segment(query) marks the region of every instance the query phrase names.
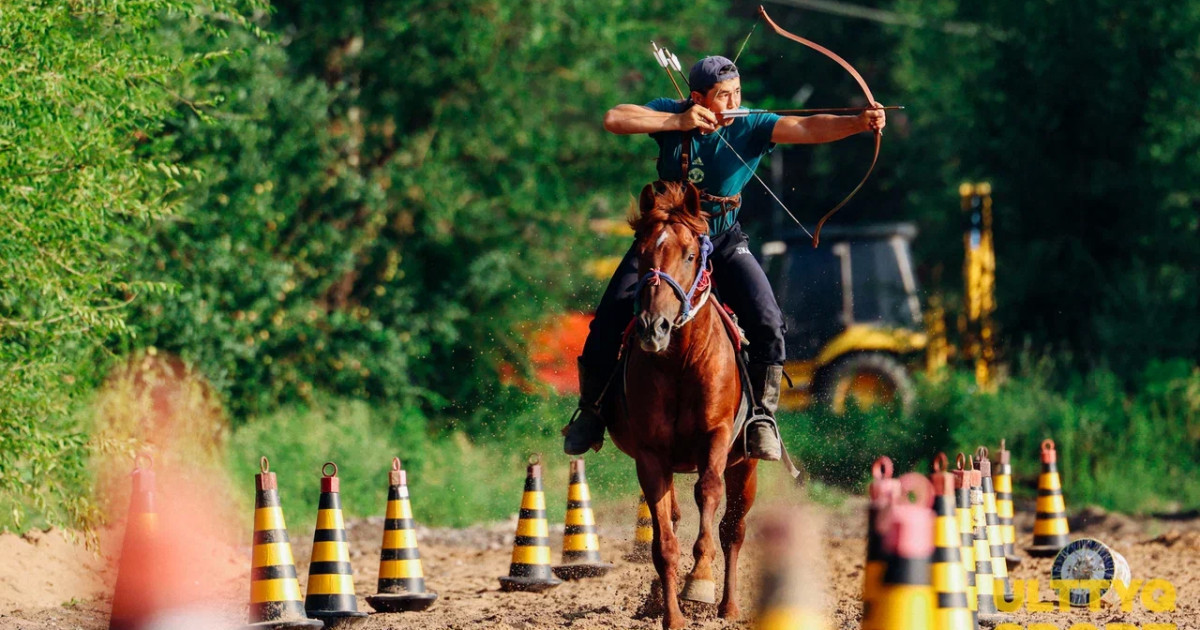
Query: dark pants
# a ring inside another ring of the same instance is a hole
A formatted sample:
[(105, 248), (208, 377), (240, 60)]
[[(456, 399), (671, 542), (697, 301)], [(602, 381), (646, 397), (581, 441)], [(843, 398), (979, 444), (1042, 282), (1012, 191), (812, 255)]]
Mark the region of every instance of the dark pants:
[[(750, 342), (747, 348), (750, 363), (782, 365), (785, 359), (783, 317), (765, 273), (749, 249), (748, 237), (741, 232), (740, 224), (736, 223), (729, 230), (713, 238), (714, 251), (710, 259), (713, 264), (713, 279), (721, 300), (733, 309)], [(612, 277), (597, 309), (583, 351), (582, 359), (588, 370), (599, 378), (606, 378), (615, 366), (622, 334), (634, 315), (634, 289), (638, 281), (638, 256), (632, 245)]]

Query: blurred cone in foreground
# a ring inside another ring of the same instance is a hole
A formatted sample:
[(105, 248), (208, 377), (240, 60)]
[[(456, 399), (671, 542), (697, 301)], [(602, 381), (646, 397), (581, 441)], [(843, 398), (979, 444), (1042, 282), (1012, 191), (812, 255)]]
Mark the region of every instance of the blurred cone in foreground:
[(553, 569), (555, 575), (566, 580), (604, 576), (613, 566), (602, 561), (599, 549), (599, 543), (595, 521), (590, 501), (590, 494), (585, 474), (585, 468), (583, 458), (571, 460), (562, 554), (562, 564)]
[(558, 585), (562, 582), (553, 575), (550, 564), (550, 553), (540, 459), (536, 455), (529, 463), (516, 533), (509, 576), (499, 577), (502, 591), (527, 591), (538, 592)]
[(1038, 492), (1032, 545), (1026, 549), (1029, 554), (1036, 557), (1052, 556), (1069, 543), (1069, 528), (1059, 472), (1057, 466), (1057, 455), (1054, 442), (1049, 439), (1043, 441), (1041, 449), (1042, 470), (1038, 480)]
[(630, 553), (623, 558), (629, 562), (647, 563), (651, 561), (651, 545), (653, 540), (652, 519), (648, 505), (643, 494), (639, 494), (635, 534), (633, 548)]
[(322, 620), (328, 628), (342, 628), (356, 625), (367, 618), (367, 613), (358, 611), (353, 580), (353, 570), (350, 560), (348, 541), (340, 499), (339, 479), (337, 475), (337, 465), (327, 461), (322, 467), (321, 490), (314, 536), (305, 603), (305, 610), (310, 617)]
[(946, 470), (948, 460), (944, 453), (939, 453), (934, 462), (934, 471), (931, 477), (934, 493), (934, 548), (931, 571), (931, 582), (935, 597), (935, 608), (936, 630), (974, 630), (976, 622), (969, 605), (966, 576), (962, 562), (960, 550), (962, 542), (958, 529), (956, 506), (954, 476)]
[(871, 608), (880, 590), (887, 563), (882, 547), (883, 539), (877, 528), (880, 513), (900, 498), (901, 489), (899, 480), (893, 478), (893, 464), (889, 457), (880, 456), (872, 466), (873, 479), (868, 488), (869, 499), (867, 533), (867, 556), (864, 570), (863, 601), (863, 620), (870, 616)]
[(392, 468), (389, 474), (389, 486), (378, 582), (378, 593), (365, 599), (378, 612), (384, 613), (391, 612), (422, 611), (433, 605), (438, 593), (427, 591), (415, 531), (415, 525), (410, 504), (405, 471), (401, 469), (400, 458), (393, 458)]
[(963, 468), (971, 465), (971, 460), (962, 453), (958, 453), (956, 460), (957, 468), (953, 473), (955, 486), (955, 499), (957, 520), (960, 536), (960, 554), (966, 580), (968, 600), (968, 607), (973, 617), (974, 625), (978, 626), (978, 597), (975, 568), (973, 527), (969, 499), (970, 486), (975, 472), (972, 468)]
[(757, 620), (757, 630), (824, 630), (829, 627), (825, 616), (824, 585), (827, 579), (824, 560), (822, 519), (804, 507), (771, 513), (765, 520), (760, 530), (764, 552), (762, 563), (762, 582)]
[(131, 474), (132, 489), (117, 578), (113, 596), (110, 630), (136, 630), (155, 612), (145, 601), (146, 580), (154, 578), (145, 570), (144, 562), (152, 561), (158, 529), (158, 516), (155, 505), (155, 475), (152, 469), (153, 462), (148, 455), (142, 454), (135, 457), (135, 467)]
[(996, 508), (1007, 566), (1010, 570), (1021, 563), (1021, 557), (1016, 555), (1015, 546), (1014, 507), (1012, 489), (1012, 471), (1010, 459), (1010, 453), (1006, 448), (1006, 441), (1002, 439), (1000, 443), (999, 460), (993, 475), (993, 480), (996, 497)]
[(269, 471), (269, 463), (265, 455), (260, 462), (261, 473), (255, 475), (256, 490), (249, 618), (250, 624), (247, 628), (267, 628), (274, 630), (293, 628), (323, 628), (324, 622), (307, 618), (299, 585), (292, 551), (280, 503), (276, 475)]
[[(933, 532), (934, 526), (933, 489), (928, 479), (917, 473), (908, 473), (899, 479), (902, 493), (899, 499), (880, 512), (877, 527), (883, 537), (883, 551), (887, 558), (887, 565), (880, 590), (863, 625), (864, 630), (928, 630), (935, 627), (934, 604), (930, 563), (934, 550)], [(914, 503), (908, 500), (909, 495), (914, 498)]]

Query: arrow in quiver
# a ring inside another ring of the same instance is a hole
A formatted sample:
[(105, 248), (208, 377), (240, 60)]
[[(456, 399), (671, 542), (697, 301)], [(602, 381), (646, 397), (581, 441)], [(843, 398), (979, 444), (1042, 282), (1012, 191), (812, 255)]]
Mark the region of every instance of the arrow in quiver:
[(1003, 593), (1004, 600), (1009, 602), (1013, 601), (1012, 585), (1008, 575), (1006, 558), (999, 521), (996, 509), (996, 497), (992, 480), (989, 452), (986, 447), (980, 446), (976, 453), (976, 462), (980, 473), (984, 503), (985, 528), (990, 554), (991, 552), (994, 584), (994, 592)]
[[(358, 611), (353, 580), (353, 574), (340, 498), (339, 479), (337, 475), (337, 465), (327, 461), (322, 467), (321, 490), (313, 543), (305, 603), (306, 613), (311, 617), (322, 620), (328, 628), (348, 627), (356, 625), (367, 617), (367, 613)], [(332, 467), (332, 473), (326, 471)]]
[(590, 501), (590, 494), (586, 478), (584, 461), (580, 458), (571, 461), (562, 555), (562, 564), (553, 568), (554, 575), (566, 580), (604, 576), (613, 566), (602, 561), (599, 549), (599, 543), (596, 525)]
[(824, 560), (822, 520), (809, 509), (796, 508), (768, 515), (759, 531), (764, 549), (762, 564), (762, 580), (756, 626), (758, 630), (825, 630), (829, 627), (825, 614), (824, 590), (818, 586), (827, 582)]
[(393, 458), (392, 468), (389, 474), (389, 486), (378, 582), (378, 594), (366, 597), (367, 603), (380, 613), (421, 611), (430, 607), (438, 597), (437, 593), (427, 591), (415, 532), (415, 524), (412, 513), (406, 479), (406, 472), (402, 470), (399, 458)]
[(961, 551), (962, 539), (959, 533), (956, 509), (955, 476), (945, 470), (948, 460), (944, 453), (939, 453), (935, 460), (931, 477), (934, 493), (934, 548), (931, 572), (931, 583), (935, 596), (936, 630), (973, 630), (977, 623), (969, 603), (966, 574), (962, 562)]
[(1014, 507), (1012, 489), (1012, 469), (1010, 459), (1011, 454), (1005, 447), (1005, 439), (1000, 441), (999, 461), (993, 475), (994, 488), (996, 493), (996, 508), (1007, 566), (1010, 570), (1021, 563), (1021, 557), (1015, 554), (1015, 544)]
[[(934, 551), (933, 531), (934, 527), (933, 489), (928, 479), (917, 473), (909, 473), (900, 477), (901, 497), (879, 513), (877, 528), (883, 539), (883, 552), (888, 559), (880, 590), (863, 625), (864, 630), (927, 630), (935, 627), (934, 604), (930, 562)], [(911, 496), (916, 501), (910, 502), (906, 499)]]
[(863, 602), (863, 619), (868, 618), (872, 606), (880, 590), (887, 564), (886, 558), (883, 552), (883, 538), (877, 528), (880, 513), (899, 500), (901, 489), (899, 480), (893, 478), (893, 462), (887, 456), (880, 456), (871, 467), (873, 479), (868, 488), (869, 500), (867, 531), (867, 555), (864, 569)]
[(970, 508), (969, 495), (972, 480), (976, 472), (973, 468), (964, 468), (964, 464), (971, 467), (971, 460), (960, 452), (956, 459), (957, 468), (954, 473), (956, 512), (960, 537), (960, 554), (966, 578), (968, 606), (973, 616), (974, 624), (978, 627), (978, 594), (975, 567), (973, 521)]
[(539, 457), (533, 457), (528, 467), (516, 533), (509, 576), (499, 577), (502, 591), (526, 591), (539, 592), (561, 584), (560, 580), (553, 575), (550, 563), (550, 554), (541, 467)]
[(969, 497), (975, 566), (978, 618), (980, 622), (995, 622), (1001, 614), (995, 603), (995, 583), (991, 550), (987, 537), (986, 516), (983, 497), (981, 472), (973, 469), (969, 474), (970, 482)]
[(652, 520), (650, 511), (644, 495), (640, 493), (637, 514), (635, 534), (633, 548), (630, 553), (623, 557), (629, 562), (646, 563), (651, 561), (651, 547), (653, 540)]
[(1045, 557), (1054, 555), (1070, 542), (1066, 511), (1059, 472), (1057, 466), (1057, 456), (1054, 442), (1048, 439), (1043, 441), (1041, 448), (1042, 470), (1038, 480), (1038, 492), (1032, 545), (1026, 549), (1029, 554), (1036, 557)]
[[(152, 469), (153, 462), (148, 455), (140, 454), (135, 459), (134, 469), (131, 473), (132, 490), (115, 587), (109, 630), (132, 630), (140, 627), (146, 618), (153, 615), (152, 604), (145, 601), (146, 591), (155, 585), (146, 582), (155, 579), (149, 563), (154, 562), (154, 550), (158, 534), (158, 516), (155, 504), (155, 475)], [(141, 466), (144, 459), (146, 466)]]
[(324, 622), (307, 618), (300, 589), (291, 546), (282, 512), (275, 473), (269, 472), (269, 464), (265, 455), (260, 462), (260, 473), (255, 475), (256, 489), (249, 617), (250, 625), (245, 628), (280, 630), (294, 628), (323, 628)]

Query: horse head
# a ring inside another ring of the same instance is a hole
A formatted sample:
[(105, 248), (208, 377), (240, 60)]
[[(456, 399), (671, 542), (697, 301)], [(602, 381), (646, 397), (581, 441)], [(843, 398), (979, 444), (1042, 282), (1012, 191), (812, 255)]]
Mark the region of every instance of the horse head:
[(707, 221), (701, 209), (699, 191), (689, 182), (669, 182), (659, 181), (648, 185), (642, 190), (639, 201), (639, 214), (629, 221), (636, 234), (640, 279), (636, 291), (636, 328), (637, 339), (642, 349), (652, 353), (663, 353), (669, 345), (672, 332), (689, 321), (694, 313), (693, 298), (707, 287), (706, 263), (713, 247), (707, 236)]

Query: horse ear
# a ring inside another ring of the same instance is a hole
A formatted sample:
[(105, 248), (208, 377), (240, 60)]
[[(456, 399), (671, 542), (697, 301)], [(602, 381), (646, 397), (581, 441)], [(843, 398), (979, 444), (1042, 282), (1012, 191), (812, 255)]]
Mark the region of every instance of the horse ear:
[(655, 207), (656, 186), (657, 182), (646, 185), (641, 192), (639, 199), (639, 209), (642, 216), (646, 215)]
[(690, 212), (699, 212), (701, 207), (700, 192), (696, 186), (689, 181), (684, 182), (684, 205)]

